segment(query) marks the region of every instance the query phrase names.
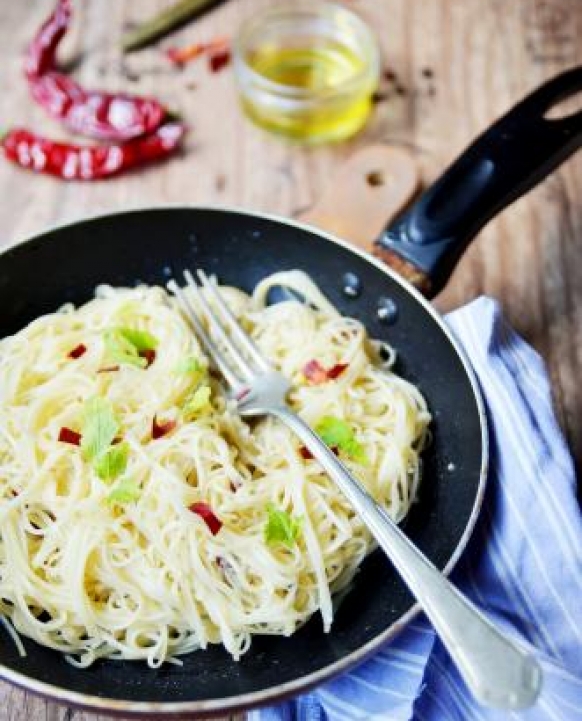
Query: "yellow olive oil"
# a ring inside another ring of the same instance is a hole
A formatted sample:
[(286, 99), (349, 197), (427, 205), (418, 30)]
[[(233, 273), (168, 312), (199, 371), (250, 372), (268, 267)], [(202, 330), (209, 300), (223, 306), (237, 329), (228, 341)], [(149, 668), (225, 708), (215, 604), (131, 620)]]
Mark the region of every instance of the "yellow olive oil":
[(366, 70), (364, 60), (349, 47), (333, 39), (320, 37), (312, 44), (284, 46), (265, 43), (247, 52), (246, 60), (248, 65), (260, 78), (261, 93), (246, 93), (242, 98), (244, 110), (253, 121), (264, 128), (303, 142), (319, 142), (325, 140), (339, 140), (351, 136), (363, 126), (370, 112), (372, 94), (375, 88), (375, 80)]

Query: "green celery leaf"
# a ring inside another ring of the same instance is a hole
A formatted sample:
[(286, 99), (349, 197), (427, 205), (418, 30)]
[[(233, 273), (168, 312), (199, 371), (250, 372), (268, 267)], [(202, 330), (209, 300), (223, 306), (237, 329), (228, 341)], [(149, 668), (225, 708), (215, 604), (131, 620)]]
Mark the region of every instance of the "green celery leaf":
[(131, 344), (134, 346), (138, 353), (150, 350), (154, 350), (158, 345), (158, 340), (153, 335), (146, 331), (139, 330), (126, 327), (120, 327), (116, 329), (121, 336)]
[(328, 446), (341, 448), (345, 445), (350, 443), (353, 439), (353, 431), (349, 424), (338, 418), (331, 416), (325, 416), (320, 420), (315, 429), (316, 432)]
[(138, 500), (141, 494), (141, 490), (135, 481), (128, 479), (122, 479), (110, 493), (107, 498), (109, 502), (121, 504), (129, 503)]
[(315, 428), (315, 431), (330, 448), (336, 447), (352, 459), (363, 464), (367, 463), (367, 458), (363, 446), (355, 437), (353, 430), (349, 424), (343, 420), (332, 416), (325, 416), (320, 421)]
[(293, 518), (289, 513), (276, 508), (271, 504), (267, 504), (268, 519), (264, 529), (264, 533), (265, 541), (269, 544), (281, 543), (289, 547), (294, 545), (301, 530), (302, 519), (298, 518)]
[(110, 447), (93, 460), (93, 467), (98, 477), (107, 482), (110, 482), (125, 472), (127, 466), (129, 451), (128, 443), (124, 442)]
[(350, 442), (345, 445), (341, 450), (343, 450), (349, 458), (363, 465), (367, 465), (369, 461), (364, 448), (363, 445), (354, 438)]
[(86, 401), (83, 407), (81, 429), (81, 449), (84, 459), (90, 461), (95, 459), (108, 449), (119, 430), (119, 425), (115, 417), (112, 406), (108, 400), (97, 396)]
[(187, 399), (183, 409), (183, 412), (186, 418), (190, 419), (198, 415), (210, 407), (211, 387), (204, 385), (197, 388)]
[(147, 359), (140, 356), (137, 348), (122, 332), (123, 329), (116, 328), (105, 330), (104, 337), (104, 343), (107, 362), (114, 363), (133, 365), (144, 369), (147, 365)]

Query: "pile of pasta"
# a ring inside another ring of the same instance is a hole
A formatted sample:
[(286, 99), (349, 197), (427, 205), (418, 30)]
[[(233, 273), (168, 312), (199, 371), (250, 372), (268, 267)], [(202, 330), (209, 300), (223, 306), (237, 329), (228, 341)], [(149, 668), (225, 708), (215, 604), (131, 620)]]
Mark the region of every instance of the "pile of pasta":
[[(218, 642), (237, 659), (249, 648), (253, 634), (291, 634), (318, 611), (327, 632), (333, 621), (333, 596), (347, 587), (375, 542), (359, 517), (293, 433), (273, 417), (243, 420), (185, 318), (169, 295), (159, 286), (122, 289), (100, 285), (93, 300), (79, 307), (65, 306), (0, 342), (0, 612), (18, 644), (18, 633), (65, 653), (71, 663), (85, 668), (99, 658), (142, 659), (153, 667)], [(361, 322), (341, 316), (307, 277), (296, 271), (265, 278), (250, 296), (234, 288), (221, 288), (229, 305), (266, 358), (293, 383), (288, 403), (313, 427), (397, 522), (403, 519), (416, 496), (430, 415), (419, 390), (390, 371), (393, 350), (369, 339)], [(302, 295), (268, 306), (270, 288), (288, 287)]]

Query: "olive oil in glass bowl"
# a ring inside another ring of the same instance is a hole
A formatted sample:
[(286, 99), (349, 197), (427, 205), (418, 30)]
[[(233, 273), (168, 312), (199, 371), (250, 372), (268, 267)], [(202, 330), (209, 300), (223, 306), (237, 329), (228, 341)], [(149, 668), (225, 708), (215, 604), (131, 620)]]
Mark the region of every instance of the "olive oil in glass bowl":
[(373, 93), (377, 86), (379, 74), (379, 54), (371, 32), (358, 16), (344, 8), (330, 3), (311, 2), (307, 4), (296, 2), (283, 6), (276, 6), (252, 17), (243, 24), (234, 44), (234, 67), (242, 106), (247, 116), (259, 126), (293, 140), (311, 144), (347, 139), (363, 127), (371, 111)]

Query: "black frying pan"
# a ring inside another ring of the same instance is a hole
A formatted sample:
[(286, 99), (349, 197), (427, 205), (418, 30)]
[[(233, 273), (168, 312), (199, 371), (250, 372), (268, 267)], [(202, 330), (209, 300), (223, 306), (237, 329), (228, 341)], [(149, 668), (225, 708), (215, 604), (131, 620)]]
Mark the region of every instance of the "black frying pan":
[[(373, 337), (388, 338), (398, 351), (398, 372), (422, 388), (434, 416), (434, 442), (426, 453), (421, 496), (405, 523), (405, 531), (439, 568), (450, 570), (467, 542), (481, 503), (487, 457), (485, 420), (479, 394), (470, 370), (440, 318), (422, 296), (385, 265), (316, 230), (271, 217), (223, 209), (189, 208), (159, 208), (104, 216), (57, 228), (6, 251), (0, 258), (0, 337), (14, 332), (39, 315), (53, 310), (68, 300), (79, 304), (91, 298), (96, 284), (129, 285), (142, 282), (162, 284), (182, 267), (199, 267), (216, 274), (222, 282), (250, 291), (263, 276), (284, 269), (300, 268), (308, 272), (341, 312), (362, 319)], [(7, 680), (60, 701), (107, 712), (201, 716), (266, 703), (301, 692), (360, 661), (397, 632), (417, 610), (412, 598), (384, 556), (377, 552), (365, 561), (353, 589), (340, 607), (331, 634), (324, 634), (316, 617), (291, 638), (256, 637), (249, 652), (237, 664), (219, 647), (187, 655), (182, 668), (169, 665), (154, 671), (140, 663), (100, 662), (87, 670), (75, 670), (59, 654), (25, 639), (28, 657), (20, 659), (10, 639), (0, 631), (0, 675)], [(530, 95), (477, 140), (393, 227), (378, 240), (375, 253), (423, 289), (434, 293), (442, 286), (465, 246), (490, 217), (544, 177), (582, 143), (582, 112), (553, 122), (543, 118), (550, 105), (582, 88), (582, 67), (557, 77)], [(342, 278), (347, 271), (359, 277), (362, 293), (356, 298), (345, 295)], [(376, 314), (380, 299), (389, 299), (397, 313), (388, 313), (388, 324)]]

